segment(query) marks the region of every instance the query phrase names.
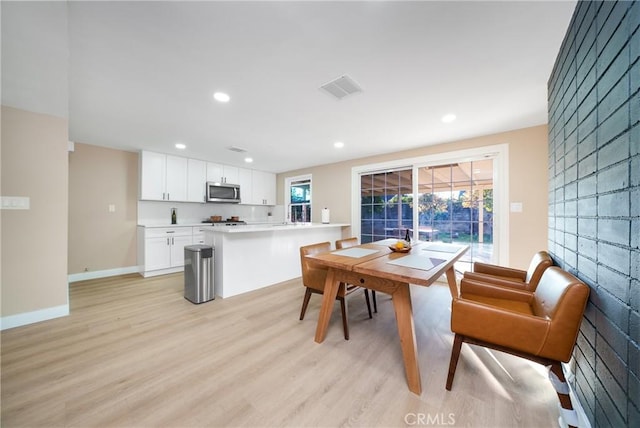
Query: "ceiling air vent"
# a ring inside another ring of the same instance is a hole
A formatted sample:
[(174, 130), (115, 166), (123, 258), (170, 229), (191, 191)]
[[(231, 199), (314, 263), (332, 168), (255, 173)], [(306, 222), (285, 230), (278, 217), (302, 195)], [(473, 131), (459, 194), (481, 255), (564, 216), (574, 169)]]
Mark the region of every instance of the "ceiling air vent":
[(244, 153), (248, 151), (247, 150), (236, 146), (231, 146), (226, 148), (228, 149), (228, 150), (240, 153)]
[(321, 86), (321, 88), (338, 99), (342, 99), (346, 96), (362, 92), (361, 88), (353, 79), (346, 75), (340, 77), (325, 84)]

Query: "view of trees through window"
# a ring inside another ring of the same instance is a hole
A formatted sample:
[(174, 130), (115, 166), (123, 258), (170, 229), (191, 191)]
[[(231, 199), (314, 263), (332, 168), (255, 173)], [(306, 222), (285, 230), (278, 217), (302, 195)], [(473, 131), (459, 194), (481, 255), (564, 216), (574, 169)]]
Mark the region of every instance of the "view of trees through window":
[(469, 270), (473, 261), (490, 261), (493, 248), (493, 159), (483, 159), (483, 160), (418, 168), (418, 196), (419, 210), (418, 227), (420, 240), (465, 244), (471, 247), (457, 265), (460, 270)]
[[(361, 174), (361, 242), (365, 243), (390, 238), (403, 238), (408, 229), (412, 240), (468, 244), (470, 248), (457, 267), (462, 270), (469, 270), (473, 261), (490, 261), (493, 247), (493, 159), (481, 159), (483, 160), (417, 168), (417, 194), (413, 194), (413, 168), (408, 168), (392, 171)], [(417, 204), (417, 221), (414, 221), (414, 200)]]
[(412, 169), (404, 169), (395, 171), (366, 174), (361, 175), (361, 242), (366, 243), (380, 240), (390, 237), (397, 238), (404, 237), (406, 230), (413, 228), (413, 202)]
[(289, 219), (293, 222), (311, 222), (311, 179), (305, 179), (291, 182), (290, 186), (289, 213)]

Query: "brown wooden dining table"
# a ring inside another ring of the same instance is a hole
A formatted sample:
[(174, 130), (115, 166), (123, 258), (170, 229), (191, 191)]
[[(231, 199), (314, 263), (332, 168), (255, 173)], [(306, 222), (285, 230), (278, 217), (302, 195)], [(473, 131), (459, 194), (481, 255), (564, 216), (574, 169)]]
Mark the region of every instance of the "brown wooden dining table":
[(454, 265), (468, 249), (468, 245), (423, 242), (415, 244), (408, 253), (393, 252), (389, 247), (397, 240), (387, 239), (385, 240), (319, 254), (306, 256), (315, 264), (328, 268), (323, 297), (314, 340), (319, 344), (324, 341), (340, 282), (348, 283), (391, 295), (399, 334), (408, 386), (413, 393), (420, 395), (422, 391), (417, 352), (413, 314), (410, 291), (410, 284), (429, 286), (444, 274), (447, 280), (452, 296), (458, 296)]

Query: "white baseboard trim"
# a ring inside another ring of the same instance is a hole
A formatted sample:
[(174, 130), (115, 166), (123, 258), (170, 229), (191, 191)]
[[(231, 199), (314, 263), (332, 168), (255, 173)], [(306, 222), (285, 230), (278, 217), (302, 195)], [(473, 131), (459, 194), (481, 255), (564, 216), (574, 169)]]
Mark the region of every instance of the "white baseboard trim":
[(141, 272), (139, 266), (132, 266), (128, 267), (118, 268), (105, 270), (95, 271), (91, 271), (73, 274), (68, 275), (68, 283), (93, 279), (104, 278), (113, 276), (122, 275)]
[[(592, 428), (583, 407), (576, 394), (573, 386), (575, 382), (575, 374), (572, 372), (575, 365), (573, 358), (567, 363), (562, 363), (563, 371), (570, 390), (570, 397), (572, 405), (577, 414), (579, 428)], [(559, 424), (561, 428), (565, 428), (568, 426), (560, 415)], [(558, 402), (558, 410), (560, 406)]]
[(69, 304), (58, 306), (35, 311), (12, 315), (0, 318), (0, 330), (3, 330), (18, 327), (34, 323), (48, 320), (69, 315)]
[(157, 276), (169, 274), (173, 273), (182, 272), (184, 271), (184, 266), (179, 266), (173, 268), (163, 269), (152, 271), (142, 271), (141, 273), (144, 278), (152, 277)]

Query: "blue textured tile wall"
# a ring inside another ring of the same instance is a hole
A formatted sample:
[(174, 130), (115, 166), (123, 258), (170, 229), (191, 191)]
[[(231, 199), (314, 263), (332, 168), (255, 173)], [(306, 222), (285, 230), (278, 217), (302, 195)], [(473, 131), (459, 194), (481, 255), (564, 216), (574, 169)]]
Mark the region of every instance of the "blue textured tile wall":
[(640, 426), (640, 123), (640, 1), (579, 1), (548, 84), (549, 110), (549, 249), (556, 263), (576, 275), (591, 287), (592, 291), (574, 353), (576, 372), (574, 386), (592, 426)]

